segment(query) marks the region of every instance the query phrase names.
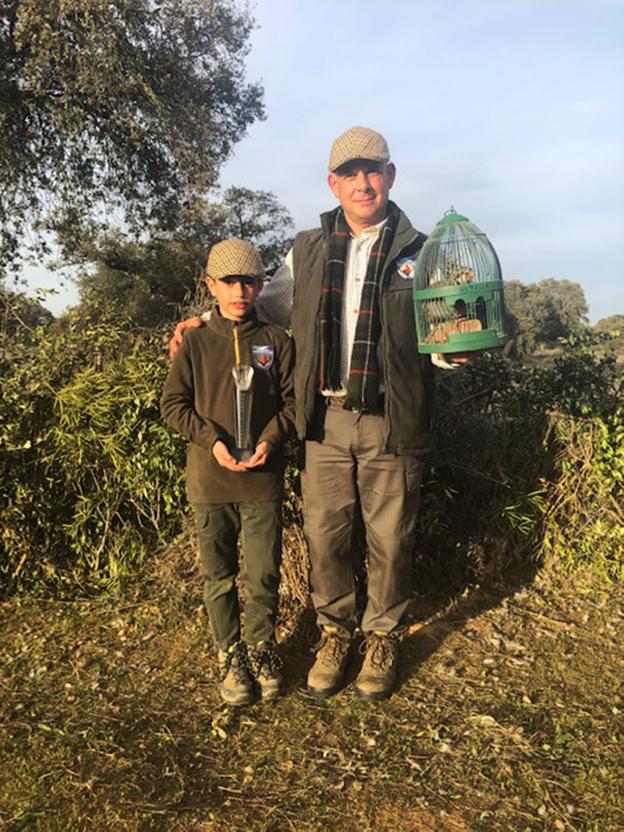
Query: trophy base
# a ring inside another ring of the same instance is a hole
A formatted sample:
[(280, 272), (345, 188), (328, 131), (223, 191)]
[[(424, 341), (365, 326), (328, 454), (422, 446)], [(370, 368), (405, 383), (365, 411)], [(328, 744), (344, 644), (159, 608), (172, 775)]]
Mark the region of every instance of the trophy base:
[(253, 455), (253, 450), (246, 448), (235, 448), (231, 450), (231, 454), (237, 462), (247, 462)]

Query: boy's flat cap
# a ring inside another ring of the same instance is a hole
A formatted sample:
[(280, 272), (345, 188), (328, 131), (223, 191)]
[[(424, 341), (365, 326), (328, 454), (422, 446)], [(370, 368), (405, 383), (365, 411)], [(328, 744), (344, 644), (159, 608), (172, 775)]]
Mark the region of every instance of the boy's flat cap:
[(236, 238), (230, 238), (213, 246), (209, 254), (206, 270), (207, 276), (218, 279), (234, 275), (242, 275), (263, 277), (265, 272), (260, 253), (250, 242)]

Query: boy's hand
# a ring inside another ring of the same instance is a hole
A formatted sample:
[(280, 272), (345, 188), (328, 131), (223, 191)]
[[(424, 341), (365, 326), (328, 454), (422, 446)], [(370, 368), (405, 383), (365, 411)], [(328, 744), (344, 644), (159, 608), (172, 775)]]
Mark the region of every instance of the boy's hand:
[(258, 444), (253, 455), (243, 466), (248, 469), (262, 466), (267, 462), (269, 455), (269, 447), (267, 442), (263, 441)]
[(178, 323), (176, 327), (172, 338), (169, 345), (169, 355), (171, 360), (174, 358), (180, 345), (182, 344), (184, 337), (184, 331), (188, 328), (197, 328), (202, 326), (204, 322), (200, 316), (195, 316)]
[(212, 452), (219, 465), (232, 471), (238, 472), (245, 471), (248, 464), (247, 465), (237, 461), (230, 453), (226, 445), (221, 440), (217, 440), (212, 447)]

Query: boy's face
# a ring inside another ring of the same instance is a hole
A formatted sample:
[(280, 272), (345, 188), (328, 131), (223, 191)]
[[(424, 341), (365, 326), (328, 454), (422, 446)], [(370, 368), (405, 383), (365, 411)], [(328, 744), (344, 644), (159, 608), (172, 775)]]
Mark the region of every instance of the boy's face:
[(246, 317), (254, 307), (255, 301), (262, 288), (263, 282), (261, 277), (235, 275), (217, 279), (206, 276), (206, 284), (210, 292), (217, 302), (222, 317), (234, 321), (240, 321)]

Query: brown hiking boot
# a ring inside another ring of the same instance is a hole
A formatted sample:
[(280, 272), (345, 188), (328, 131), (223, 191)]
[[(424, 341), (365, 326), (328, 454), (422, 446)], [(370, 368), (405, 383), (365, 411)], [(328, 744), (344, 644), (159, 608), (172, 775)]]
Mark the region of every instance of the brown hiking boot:
[(321, 639), (315, 648), (316, 659), (308, 674), (307, 683), (307, 689), (309, 693), (317, 697), (325, 698), (334, 694), (339, 690), (351, 647), (351, 635), (345, 630), (339, 627), (323, 626), (321, 633)]
[(242, 642), (237, 642), (224, 651), (219, 651), (218, 658), (221, 674), (221, 681), (219, 692), (223, 701), (228, 705), (237, 706), (251, 703), (254, 698), (254, 690), (253, 681), (249, 673), (247, 663), (247, 656), (245, 646)]
[(396, 679), (399, 643), (397, 638), (386, 634), (373, 632), (367, 635), (360, 648), (360, 652), (364, 653), (364, 661), (355, 683), (355, 690), (358, 697), (363, 700), (372, 701), (387, 699), (393, 691)]
[(261, 698), (265, 701), (279, 698), (282, 694), (282, 684), (283, 680), (282, 671), (283, 664), (276, 645), (271, 642), (261, 642), (254, 646), (248, 645), (247, 649), (250, 669), (260, 689)]

